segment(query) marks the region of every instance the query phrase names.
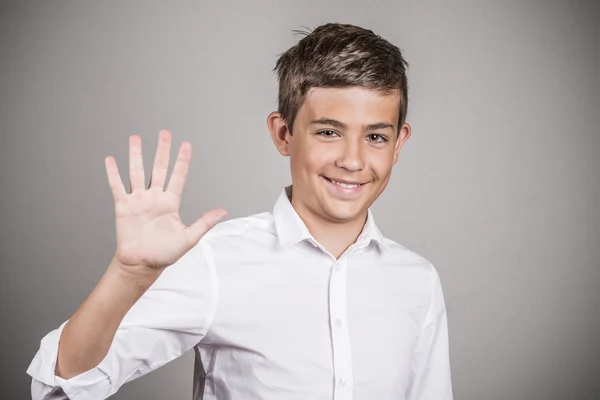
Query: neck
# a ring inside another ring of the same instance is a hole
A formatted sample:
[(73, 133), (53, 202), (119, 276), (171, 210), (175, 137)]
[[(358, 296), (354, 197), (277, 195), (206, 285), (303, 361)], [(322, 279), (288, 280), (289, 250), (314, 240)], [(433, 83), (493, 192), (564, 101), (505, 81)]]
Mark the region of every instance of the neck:
[(292, 205), (306, 226), (308, 230), (315, 240), (320, 244), (337, 259), (345, 252), (348, 247), (355, 243), (363, 229), (367, 218), (367, 212), (353, 220), (341, 223), (331, 221), (317, 215), (292, 198)]

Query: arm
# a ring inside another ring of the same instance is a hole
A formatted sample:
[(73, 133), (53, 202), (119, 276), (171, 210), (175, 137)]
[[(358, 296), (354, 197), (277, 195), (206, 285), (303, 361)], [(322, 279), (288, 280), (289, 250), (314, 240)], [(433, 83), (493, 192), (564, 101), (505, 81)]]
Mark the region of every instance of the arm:
[(126, 314), (157, 279), (160, 275), (159, 271), (137, 268), (145, 274), (133, 274), (120, 266), (114, 257), (108, 268), (100, 281), (92, 292), (66, 324), (63, 329), (59, 341), (58, 354), (55, 372), (58, 377), (66, 379), (76, 376), (92, 368), (105, 358), (118, 328)]
[[(70, 400), (85, 399), (103, 399), (113, 394), (124, 384), (154, 370), (181, 355), (198, 343), (208, 330), (216, 308), (216, 277), (212, 260), (206, 250), (207, 243), (201, 240), (198, 245), (162, 273), (125, 314), (115, 328), (109, 327), (122, 311), (123, 304), (116, 304), (114, 313), (107, 310), (114, 300), (109, 299), (113, 286), (109, 286), (109, 291), (105, 296), (102, 285), (115, 278), (109, 268), (99, 284), (73, 317), (42, 339), (40, 348), (26, 372), (33, 377), (31, 392), (33, 400), (44, 399), (50, 392), (55, 395), (49, 399), (65, 399), (60, 396), (61, 390)], [(64, 364), (68, 372), (64, 372), (56, 365), (69, 357), (70, 361)], [(77, 351), (81, 351), (82, 355), (72, 354)]]
[(170, 158), (171, 133), (163, 129), (160, 134), (149, 189), (144, 188), (145, 177), (140, 136), (132, 135), (129, 139), (129, 165), (131, 193), (127, 193), (120, 176), (114, 157), (105, 157), (105, 165), (109, 184), (115, 203), (117, 250), (104, 276), (70, 320), (43, 338), (40, 348), (27, 371), (33, 377), (32, 396), (34, 400), (67, 396), (71, 399), (102, 399), (114, 394), (121, 385), (153, 370), (180, 355), (192, 347), (205, 335), (214, 311), (215, 294), (214, 265), (206, 259), (208, 246), (199, 240), (227, 213), (225, 209), (213, 209), (189, 226), (184, 225), (179, 215), (179, 206), (191, 159), (191, 142), (182, 142), (168, 187), (164, 188)]
[(424, 400), (428, 399), (445, 400), (453, 400), (449, 355), (449, 347), (447, 317), (446, 309), (440, 279), (438, 273), (432, 265), (432, 298), (428, 312), (421, 329), (420, 335), (413, 356), (411, 367), (411, 376), (410, 385), (407, 395), (407, 400)]

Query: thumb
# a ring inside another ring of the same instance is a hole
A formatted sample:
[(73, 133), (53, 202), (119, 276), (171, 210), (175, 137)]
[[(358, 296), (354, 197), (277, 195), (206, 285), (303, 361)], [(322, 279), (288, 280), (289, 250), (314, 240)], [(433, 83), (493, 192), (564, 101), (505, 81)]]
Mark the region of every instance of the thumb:
[(228, 214), (227, 210), (221, 208), (217, 208), (219, 209), (214, 209), (207, 212), (204, 215), (191, 225), (186, 228), (186, 233), (189, 239), (190, 243), (192, 247), (196, 245), (203, 236), (212, 228), (224, 217)]

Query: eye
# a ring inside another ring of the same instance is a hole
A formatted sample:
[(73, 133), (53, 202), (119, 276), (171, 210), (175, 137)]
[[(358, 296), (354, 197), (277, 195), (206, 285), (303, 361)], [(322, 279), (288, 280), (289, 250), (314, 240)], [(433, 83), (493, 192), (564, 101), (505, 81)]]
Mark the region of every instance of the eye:
[(371, 142), (376, 143), (384, 143), (388, 141), (389, 140), (385, 137), (379, 134), (369, 134), (368, 137)]
[(332, 130), (325, 130), (317, 132), (317, 134), (326, 138), (331, 138), (335, 136), (333, 135), (338, 135), (337, 132), (336, 132)]

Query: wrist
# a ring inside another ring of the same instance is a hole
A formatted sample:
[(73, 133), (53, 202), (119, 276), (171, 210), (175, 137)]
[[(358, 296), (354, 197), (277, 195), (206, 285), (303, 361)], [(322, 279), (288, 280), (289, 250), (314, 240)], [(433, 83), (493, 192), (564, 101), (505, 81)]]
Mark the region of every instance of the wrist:
[(111, 280), (115, 280), (122, 285), (129, 287), (136, 288), (143, 291), (147, 290), (158, 278), (161, 274), (162, 271), (157, 270), (142, 266), (126, 266), (122, 264), (113, 256), (107, 272)]

